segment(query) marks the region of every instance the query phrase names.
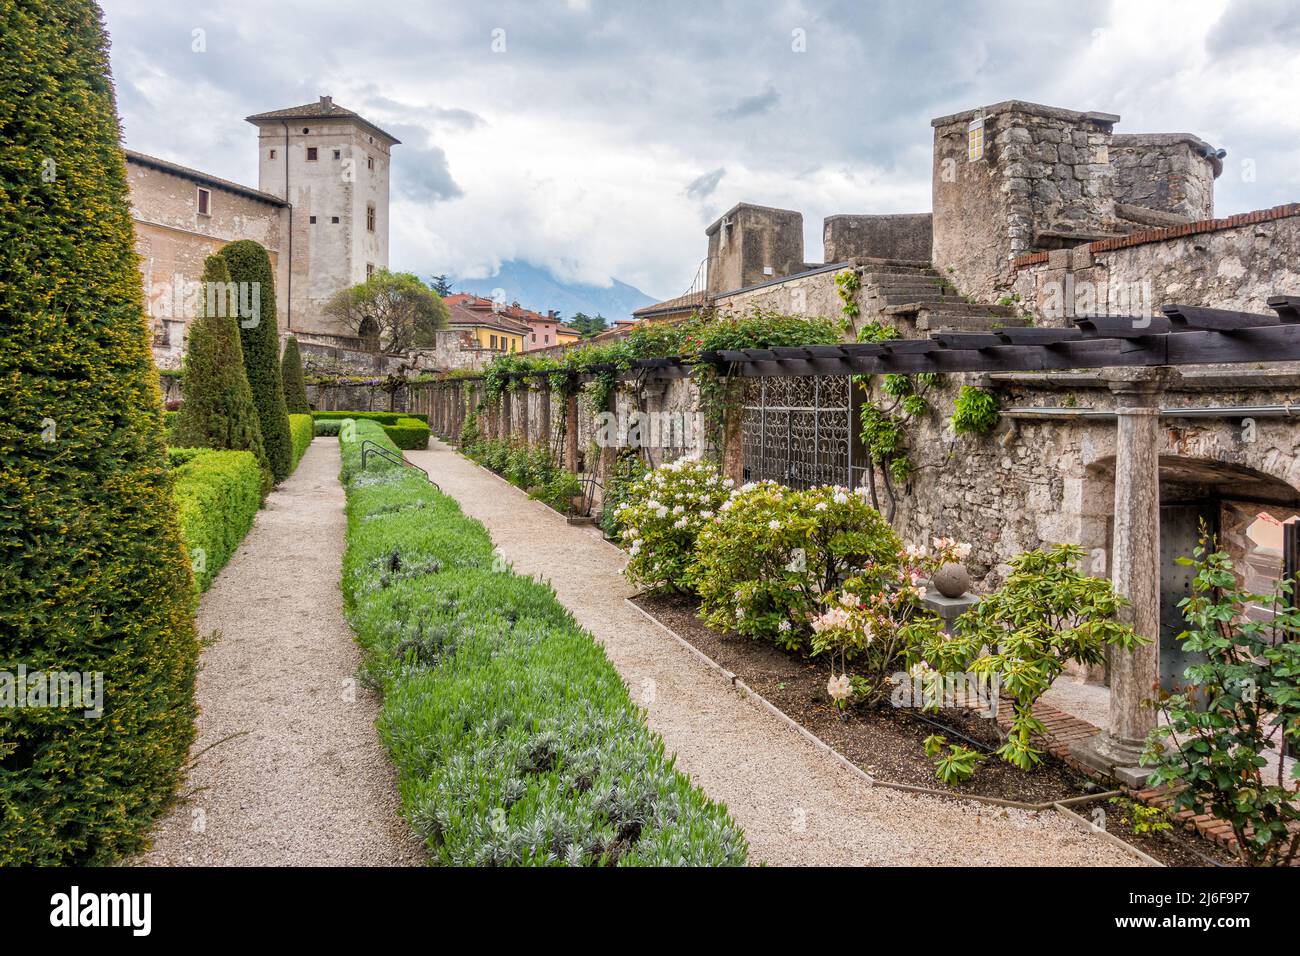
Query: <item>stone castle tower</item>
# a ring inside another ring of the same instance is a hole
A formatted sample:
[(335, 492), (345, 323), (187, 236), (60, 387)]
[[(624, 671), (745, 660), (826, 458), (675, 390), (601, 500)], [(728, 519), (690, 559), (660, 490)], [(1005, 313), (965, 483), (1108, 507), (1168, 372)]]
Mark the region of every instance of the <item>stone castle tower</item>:
[(344, 335), (355, 335), (323, 314), (324, 306), (337, 291), (363, 281), (374, 271), (389, 266), (389, 185), (391, 149), (401, 141), (354, 112), (334, 104), (330, 96), (321, 96), (318, 102), (256, 114), (246, 118), (259, 129), (259, 190), (288, 201), (286, 231), (281, 250), (288, 262), (284, 294), (289, 314), (280, 317), (281, 328)]

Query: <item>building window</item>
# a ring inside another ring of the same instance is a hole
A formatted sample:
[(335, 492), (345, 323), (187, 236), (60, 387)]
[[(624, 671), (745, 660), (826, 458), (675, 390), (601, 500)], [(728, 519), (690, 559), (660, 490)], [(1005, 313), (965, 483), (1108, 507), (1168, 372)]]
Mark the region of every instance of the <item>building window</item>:
[(374, 233), (376, 226), (376, 213), (374, 204), (372, 203), (367, 205), (366, 220), (367, 230)]
[(368, 170), (373, 171), (374, 167), (374, 158), (371, 156), (367, 156), (367, 164)]
[(331, 216), (331, 224), (337, 224), (340, 222), (340, 218), (337, 216)]
[(273, 160), (277, 157), (277, 153), (276, 149), (270, 149), (269, 154), (269, 158)]
[(309, 217), (309, 223), (312, 224), (316, 224), (317, 220), (317, 216), (313, 215)]
[(211, 195), (210, 190), (200, 187), (197, 191), (197, 207), (199, 215), (208, 216), (211, 214)]
[(307, 147), (306, 154), (307, 161), (316, 161), (318, 158), (318, 147)]
[(332, 156), (334, 160), (339, 160), (341, 157), (341, 149), (333, 149)]
[(373, 276), (375, 267), (373, 263), (366, 263), (366, 278), (369, 279)]
[(493, 334), (494, 335), (490, 335), (490, 348), (495, 350), (497, 347), (497, 336)]

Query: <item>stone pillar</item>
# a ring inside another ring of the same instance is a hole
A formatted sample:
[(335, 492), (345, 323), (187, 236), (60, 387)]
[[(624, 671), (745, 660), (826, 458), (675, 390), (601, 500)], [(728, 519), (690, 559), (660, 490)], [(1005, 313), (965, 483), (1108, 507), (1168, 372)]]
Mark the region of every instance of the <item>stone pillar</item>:
[(526, 379), (519, 392), (519, 430), (525, 444), (531, 447), (534, 444), (530, 430), (530, 410), (531, 390)]
[(722, 476), (731, 478), (738, 487), (744, 482), (744, 469), (742, 435), (742, 418), (743, 414), (738, 396), (741, 383), (733, 380), (726, 387), (726, 399), (725, 416), (720, 453)]
[(543, 377), (538, 390), (538, 412), (536, 428), (540, 446), (549, 452), (551, 448), (551, 393), (549, 380)]
[(1149, 772), (1136, 766), (1148, 733), (1156, 726), (1156, 711), (1142, 704), (1156, 695), (1159, 684), (1160, 551), (1159, 488), (1159, 398), (1173, 371), (1160, 367), (1111, 370), (1106, 376), (1116, 401), (1117, 424), (1115, 470), (1114, 519), (1111, 560), (1112, 582), (1116, 592), (1132, 602), (1122, 618), (1150, 642), (1131, 651), (1116, 649), (1111, 653), (1111, 683), (1107, 726), (1102, 733), (1078, 748), (1075, 753), (1092, 767), (1112, 772), (1124, 784), (1142, 786)]
[(513, 395), (510, 391), (506, 390), (501, 395), (497, 403), (498, 410), (498, 419), (500, 424), (498, 437), (500, 441), (510, 443), (513, 439), (512, 409)]
[(578, 467), (578, 397), (574, 394), (569, 394), (564, 397), (565, 407), (565, 437), (564, 460), (565, 468), (571, 472), (577, 473)]
[(618, 402), (619, 392), (615, 387), (608, 398), (606, 412), (613, 418), (608, 428), (596, 427), (596, 433), (598, 437), (603, 434), (606, 439), (600, 450), (600, 473), (602, 482), (607, 480), (612, 471), (618, 455), (621, 436), (620, 420), (618, 414)]

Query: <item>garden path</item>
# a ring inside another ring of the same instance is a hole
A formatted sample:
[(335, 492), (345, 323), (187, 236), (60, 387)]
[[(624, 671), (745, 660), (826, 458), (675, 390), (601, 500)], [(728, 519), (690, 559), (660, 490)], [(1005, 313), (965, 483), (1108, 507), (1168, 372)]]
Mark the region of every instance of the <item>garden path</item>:
[(788, 865), (1135, 865), (1134, 857), (1055, 813), (1034, 813), (873, 788), (783, 724), (756, 702), (728, 690), (714, 672), (623, 600), (634, 592), (620, 574), (627, 557), (590, 527), (569, 526), (563, 517), (433, 439), (429, 450), (406, 453), (470, 514), (485, 524), (503, 555), (520, 572), (548, 580), (577, 619), (596, 636), (678, 763), (710, 796), (725, 803), (750, 840), (752, 862)]
[(197, 691), (199, 736), (191, 750), (192, 766), (181, 789), (183, 798), (154, 828), (152, 849), (131, 862), (137, 865), (395, 865), (424, 863), (427, 855), (397, 815), (399, 804), (392, 764), (376, 733), (377, 695), (354, 682), (361, 655), (344, 616), (339, 584), (346, 525), (337, 440), (315, 438), (292, 476), (268, 497), (249, 534), (201, 601), (197, 624), (204, 643)]

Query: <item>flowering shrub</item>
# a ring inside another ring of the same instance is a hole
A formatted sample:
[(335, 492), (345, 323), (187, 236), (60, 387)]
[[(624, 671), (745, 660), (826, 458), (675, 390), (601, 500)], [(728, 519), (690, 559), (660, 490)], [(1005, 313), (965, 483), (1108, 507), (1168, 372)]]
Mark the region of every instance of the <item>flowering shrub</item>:
[(852, 574), (878, 575), (897, 562), (900, 541), (882, 517), (867, 504), (862, 494), (831, 486), (796, 491), (769, 481), (747, 484), (720, 507), (699, 538), (689, 580), (702, 598), (701, 618), (712, 627), (773, 641), (789, 650), (804, 647), (824, 598)]
[(730, 497), (733, 481), (719, 476), (714, 465), (698, 460), (679, 459), (651, 471), (632, 485), (627, 494), (627, 503), (615, 513), (622, 528), (621, 536), (628, 549), (630, 559), (625, 573), (629, 579), (652, 591), (683, 590), (688, 587), (687, 572), (698, 535)]
[[(941, 619), (921, 606), (926, 590), (924, 583), (945, 563), (965, 560), (971, 547), (946, 538), (934, 538), (932, 551), (912, 546), (899, 549), (893, 560), (879, 562), (846, 580), (836, 595), (828, 596), (828, 608), (812, 621), (812, 654), (829, 656), (832, 671), (827, 691), (842, 710), (852, 702), (877, 703), (889, 692), (889, 675), (909, 665), (918, 664), (918, 648), (927, 641), (937, 640), (943, 632)], [(849, 663), (853, 664), (854, 675), (849, 676)]]

